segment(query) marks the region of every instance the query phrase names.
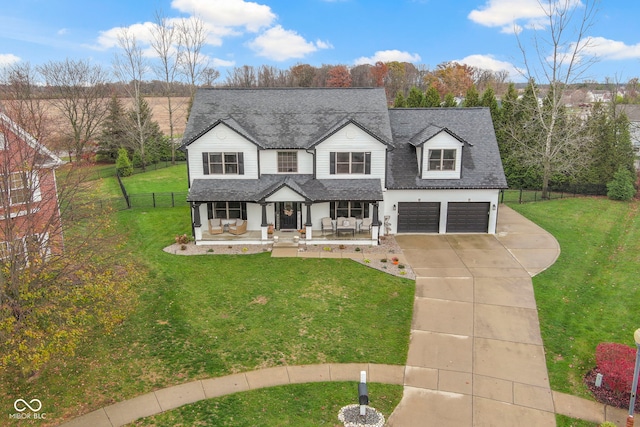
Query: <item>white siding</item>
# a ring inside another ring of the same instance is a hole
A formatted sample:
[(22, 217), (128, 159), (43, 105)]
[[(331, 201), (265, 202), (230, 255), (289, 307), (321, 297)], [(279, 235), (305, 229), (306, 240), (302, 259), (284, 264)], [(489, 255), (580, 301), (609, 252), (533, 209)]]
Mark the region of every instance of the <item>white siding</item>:
[[(313, 155), (303, 150), (259, 150), (260, 160), (260, 174), (278, 174), (277, 163), (277, 153), (280, 151), (297, 151), (298, 169), (297, 174), (313, 174)], [(286, 172), (281, 174), (286, 175)]]
[(283, 202), (292, 201), (303, 202), (305, 201), (304, 197), (288, 187), (285, 186), (277, 191), (266, 199), (267, 203), (275, 202), (279, 202), (277, 201)]
[[(463, 144), (452, 136), (445, 132), (442, 132), (437, 135), (425, 143), (423, 147), (422, 176), (423, 179), (459, 179), (461, 171), (461, 164)], [(433, 149), (456, 149), (456, 163), (454, 171), (428, 171), (428, 162), (429, 150)]]
[[(188, 157), (190, 177), (192, 181), (196, 179), (258, 179), (258, 168), (257, 164), (258, 154), (257, 146), (223, 124), (219, 124), (188, 146)], [(244, 175), (220, 175), (216, 174), (206, 175), (203, 173), (202, 152), (243, 152), (244, 160)]]
[[(366, 179), (377, 178), (384, 180), (385, 174), (386, 150), (386, 146), (353, 124), (349, 124), (316, 147), (316, 175), (318, 179)], [(330, 174), (330, 152), (371, 152), (371, 174)]]
[[(384, 202), (381, 206), (380, 211), (381, 222), (386, 214), (390, 216), (391, 230), (391, 234), (397, 233), (397, 208), (394, 212), (393, 206), (401, 202), (441, 202), (440, 219), (440, 234), (446, 233), (447, 206), (447, 202), (489, 202), (491, 207), (489, 221), (489, 234), (495, 234), (496, 230), (497, 214), (497, 209), (499, 198), (499, 190), (488, 190), (387, 190), (384, 194)], [(496, 206), (495, 211), (492, 206)]]

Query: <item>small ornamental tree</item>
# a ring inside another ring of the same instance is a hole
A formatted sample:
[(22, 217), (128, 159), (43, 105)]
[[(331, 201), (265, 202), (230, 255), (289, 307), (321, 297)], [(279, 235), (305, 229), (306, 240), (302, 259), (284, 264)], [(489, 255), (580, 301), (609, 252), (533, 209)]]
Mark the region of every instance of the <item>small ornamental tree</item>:
[(116, 169), (119, 174), (124, 177), (129, 176), (133, 174), (133, 168), (132, 163), (125, 148), (120, 148), (118, 151), (118, 156), (116, 162)]
[(395, 108), (406, 108), (407, 106), (406, 100), (403, 95), (402, 92), (398, 92), (396, 95), (393, 106)]
[(621, 393), (630, 393), (632, 385), (635, 364), (636, 350), (633, 348), (622, 344), (614, 343), (600, 343), (596, 349), (596, 363), (599, 371), (603, 376), (603, 380), (606, 385), (614, 391)]
[(615, 200), (627, 201), (632, 199), (636, 193), (634, 185), (634, 177), (631, 171), (621, 166), (614, 175), (613, 180), (607, 183), (607, 195), (610, 199)]

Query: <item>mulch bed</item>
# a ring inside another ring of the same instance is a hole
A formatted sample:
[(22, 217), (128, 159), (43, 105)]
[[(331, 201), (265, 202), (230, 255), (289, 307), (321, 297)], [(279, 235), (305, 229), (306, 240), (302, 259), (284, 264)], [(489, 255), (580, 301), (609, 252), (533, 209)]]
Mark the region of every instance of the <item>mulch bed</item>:
[[(595, 384), (596, 376), (599, 372), (597, 367), (588, 372), (584, 377), (584, 382), (598, 402), (619, 408), (628, 410), (630, 401), (630, 393), (620, 393), (612, 390), (605, 385), (604, 380), (601, 387), (596, 387)], [(640, 412), (640, 401), (637, 395), (634, 412)]]

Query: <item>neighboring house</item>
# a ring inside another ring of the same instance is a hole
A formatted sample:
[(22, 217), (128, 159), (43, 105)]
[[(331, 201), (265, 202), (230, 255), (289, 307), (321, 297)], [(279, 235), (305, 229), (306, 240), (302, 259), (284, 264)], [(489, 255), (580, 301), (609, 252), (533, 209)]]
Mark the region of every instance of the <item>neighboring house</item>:
[(2, 172), (0, 182), (0, 259), (7, 259), (18, 256), (27, 256), (35, 250), (43, 256), (61, 250), (62, 240), (55, 174), (54, 169), (63, 163), (59, 158), (42, 145), (4, 114), (0, 112), (0, 155), (2, 159)]
[(640, 170), (640, 105), (632, 104), (620, 104), (618, 107), (619, 110), (625, 113), (629, 121), (629, 131), (634, 153), (636, 157), (634, 163), (636, 170)]
[[(284, 89), (201, 89), (196, 94), (181, 148), (187, 153), (189, 189), (188, 200), (191, 204), (193, 233), (197, 244), (213, 244), (221, 242), (209, 234), (210, 219), (232, 222), (237, 218), (245, 219), (248, 232), (255, 232), (255, 242), (268, 243), (267, 228), (270, 223), (278, 230), (304, 230), (307, 242), (331, 239), (322, 221), (331, 218), (333, 227), (349, 231), (344, 218), (356, 218), (358, 224), (350, 242), (376, 244), (380, 235), (391, 233), (495, 233), (499, 190), (507, 187), (489, 110), (482, 108), (388, 109), (384, 88), (288, 88)], [(373, 224), (363, 231), (361, 222)]]

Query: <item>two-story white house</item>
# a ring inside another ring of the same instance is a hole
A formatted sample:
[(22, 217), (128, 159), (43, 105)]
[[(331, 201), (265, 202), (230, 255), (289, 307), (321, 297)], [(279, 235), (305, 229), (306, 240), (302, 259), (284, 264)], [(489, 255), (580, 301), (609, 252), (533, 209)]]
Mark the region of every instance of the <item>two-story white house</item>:
[[(219, 89), (199, 89), (195, 98), (181, 147), (187, 154), (193, 234), (197, 244), (219, 244), (243, 234), (248, 243), (267, 243), (271, 241), (268, 232), (272, 226), (279, 232), (291, 231), (295, 236), (303, 229), (306, 242), (338, 240), (342, 243), (376, 244), (380, 235), (400, 233), (495, 233), (499, 192), (506, 184), (489, 110), (482, 108), (388, 109), (384, 88), (313, 88)], [(241, 231), (234, 229), (242, 223)]]

